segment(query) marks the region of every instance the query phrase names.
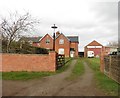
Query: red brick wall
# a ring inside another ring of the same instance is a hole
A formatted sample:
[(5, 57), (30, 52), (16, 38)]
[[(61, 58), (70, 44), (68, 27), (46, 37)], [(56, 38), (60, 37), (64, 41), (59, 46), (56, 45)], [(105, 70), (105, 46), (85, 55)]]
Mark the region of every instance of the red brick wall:
[(85, 46), (84, 49), (84, 57), (87, 57), (87, 46)]
[(56, 52), (51, 52), (47, 55), (42, 55), (32, 54), (0, 54), (1, 55), (2, 55), (2, 70), (3, 72), (18, 71), (55, 71), (56, 69)]
[[(55, 44), (55, 50), (58, 54), (59, 50), (59, 48), (64, 48), (65, 57), (69, 57), (70, 55), (70, 43), (68, 39), (62, 34), (56, 39)], [(64, 44), (59, 44), (59, 40), (62, 39), (64, 39)]]
[(104, 59), (105, 53), (103, 51), (100, 56), (100, 71), (103, 72), (104, 72)]
[(84, 49), (84, 57), (87, 57), (87, 51), (94, 51), (94, 55), (97, 56), (97, 54), (100, 58), (101, 51), (102, 53), (104, 51), (104, 47), (102, 45), (102, 48), (87, 48), (87, 46), (85, 46)]
[[(40, 47), (48, 49), (53, 49), (53, 39), (49, 36), (51, 35), (47, 34), (41, 39), (40, 43)], [(50, 43), (46, 43), (46, 39), (49, 39), (50, 41)]]
[(94, 55), (97, 56), (97, 55), (100, 56), (101, 51), (102, 53), (102, 48), (88, 48), (88, 51), (94, 51)]
[(101, 52), (100, 57), (100, 71), (103, 72), (104, 72), (105, 63), (104, 60), (105, 56), (109, 55), (107, 54), (106, 53), (105, 49)]
[(77, 58), (78, 54), (78, 43), (76, 42), (71, 42), (70, 44), (70, 48), (74, 48), (75, 50), (75, 55)]
[[(100, 56), (100, 53), (104, 51), (104, 49), (103, 45), (102, 45), (96, 41), (95, 40), (93, 41), (84, 47), (84, 57), (87, 57), (87, 51), (94, 51), (96, 57), (97, 54), (98, 55)], [(102, 49), (96, 48), (87, 48), (87, 46), (102, 46)]]

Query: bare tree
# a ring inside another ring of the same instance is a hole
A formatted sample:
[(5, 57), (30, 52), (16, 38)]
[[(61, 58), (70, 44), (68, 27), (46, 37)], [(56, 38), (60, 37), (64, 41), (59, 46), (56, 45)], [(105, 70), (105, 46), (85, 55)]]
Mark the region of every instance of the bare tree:
[(110, 41), (108, 45), (107, 43), (107, 46), (116, 47), (118, 47), (119, 43), (116, 41), (111, 41), (111, 43)]
[(10, 17), (8, 18), (3, 17), (5, 18), (1, 18), (2, 22), (1, 20), (0, 27), (0, 31), (4, 37), (5, 38), (7, 39), (7, 52), (9, 52), (10, 46), (12, 41), (16, 40), (14, 39), (16, 38), (21, 34), (24, 32), (26, 32), (34, 28), (36, 24), (40, 23), (39, 20), (37, 20), (31, 17), (32, 16), (28, 13), (24, 14), (25, 15), (20, 15), (16, 12), (17, 13), (10, 14)]

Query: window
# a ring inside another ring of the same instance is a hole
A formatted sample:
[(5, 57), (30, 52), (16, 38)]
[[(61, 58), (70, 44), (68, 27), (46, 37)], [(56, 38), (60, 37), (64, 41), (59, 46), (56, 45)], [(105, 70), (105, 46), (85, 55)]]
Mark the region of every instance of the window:
[(70, 48), (70, 51), (75, 51), (75, 49), (74, 48)]
[(49, 44), (50, 42), (50, 40), (48, 39), (46, 39), (46, 43)]
[(59, 42), (59, 44), (64, 44), (64, 39), (60, 39)]
[(58, 53), (60, 54), (64, 54), (64, 49), (63, 48), (59, 48)]

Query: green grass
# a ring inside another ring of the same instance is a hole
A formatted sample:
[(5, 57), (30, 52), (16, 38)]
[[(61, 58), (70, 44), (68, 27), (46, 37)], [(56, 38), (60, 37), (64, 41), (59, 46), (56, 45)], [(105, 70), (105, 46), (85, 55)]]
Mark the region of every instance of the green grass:
[(0, 76), (2, 73), (2, 79), (5, 80), (26, 80), (40, 78), (47, 76), (54, 75), (62, 72), (66, 70), (70, 64), (72, 60), (69, 58), (67, 58), (66, 61), (69, 60), (64, 66), (60, 68), (55, 72), (29, 72), (25, 71), (17, 72), (6, 72), (0, 73)]
[(74, 58), (66, 57), (65, 60), (65, 62), (67, 62), (73, 59)]
[(21, 72), (3, 72), (2, 75), (2, 79), (5, 80), (26, 80), (30, 79), (39, 78), (46, 76), (48, 76), (54, 74), (54, 72), (27, 72), (23, 71)]
[(2, 80), (2, 72), (0, 72), (0, 80)]
[(83, 61), (83, 59), (82, 58), (78, 58), (77, 61), (77, 62), (74, 67), (70, 76), (65, 79), (69, 80), (73, 80), (77, 78), (83, 74), (85, 70), (83, 64), (84, 66)]
[(97, 86), (101, 89), (107, 94), (109, 95), (116, 96), (118, 95), (118, 83), (117, 83), (102, 73), (100, 71), (100, 62), (99, 58), (87, 58), (85, 59), (89, 66), (94, 70), (95, 74), (95, 78)]

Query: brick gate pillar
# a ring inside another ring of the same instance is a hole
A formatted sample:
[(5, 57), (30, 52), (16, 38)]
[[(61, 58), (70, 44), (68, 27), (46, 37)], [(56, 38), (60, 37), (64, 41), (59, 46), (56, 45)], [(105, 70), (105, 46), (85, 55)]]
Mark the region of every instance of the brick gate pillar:
[(100, 70), (103, 74), (104, 72), (104, 52), (101, 52), (100, 59)]
[(57, 67), (56, 62), (57, 53), (54, 51), (50, 51), (49, 54), (49, 65), (50, 65), (54, 66), (53, 71), (56, 71), (56, 65)]

